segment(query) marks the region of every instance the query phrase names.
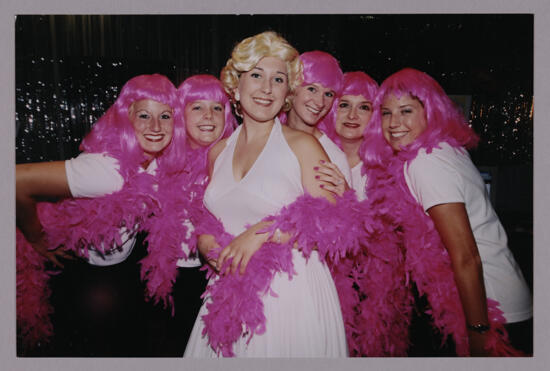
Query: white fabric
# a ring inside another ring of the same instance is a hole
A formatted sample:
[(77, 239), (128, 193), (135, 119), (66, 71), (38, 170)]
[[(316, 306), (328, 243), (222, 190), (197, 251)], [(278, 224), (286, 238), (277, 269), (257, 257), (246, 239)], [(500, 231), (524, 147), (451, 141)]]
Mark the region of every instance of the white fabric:
[(487, 297), (498, 301), (503, 312), (507, 322), (519, 322), (532, 317), (532, 301), (530, 291), (520, 269), (507, 246), (507, 239), (505, 231), (492, 207), (482, 178), (465, 150), (453, 148), (446, 143), (440, 143), (441, 149), (434, 149), (431, 155), (422, 150), (415, 159), (410, 162), (410, 166), (404, 169), (406, 182), (412, 194), (423, 207), (425, 211), (435, 205), (455, 202), (464, 203), (482, 262)]
[(323, 134), (318, 140), (323, 148), (327, 154), (331, 162), (337, 166), (344, 176), (347, 183), (351, 188), (352, 182), (352, 177), (350, 167), (345, 154), (328, 136), (323, 133)]
[(366, 199), (366, 186), (367, 178), (366, 174), (361, 174), (361, 171), (363, 163), (361, 161), (351, 169), (351, 177), (352, 181), (350, 187), (355, 190), (356, 194), (358, 200), (361, 201)]
[[(123, 177), (119, 174), (119, 165), (117, 160), (105, 154), (95, 153), (81, 153), (78, 157), (65, 161), (66, 174), (69, 188), (73, 197), (83, 197), (94, 198), (99, 197), (119, 191), (123, 187), (124, 181)], [(97, 250), (92, 246), (88, 246), (88, 263), (97, 266), (108, 266), (120, 263), (126, 259), (132, 251), (135, 244), (135, 236), (136, 226), (130, 232), (125, 226), (120, 229), (122, 245), (118, 246), (104, 254)], [(151, 174), (155, 173), (157, 166), (156, 161), (152, 161), (146, 171)]]
[[(179, 259), (176, 264), (178, 267), (189, 268), (201, 266), (201, 262), (197, 250), (192, 254), (190, 253), (190, 249), (188, 245), (184, 243), (181, 243), (182, 249), (188, 258), (187, 259), (183, 258)], [(187, 227), (187, 233), (186, 237), (189, 238), (194, 230), (194, 226), (192, 224), (189, 220), (186, 220), (182, 223)]]
[[(241, 338), (234, 346), (236, 357), (343, 357), (347, 355), (347, 349), (343, 321), (337, 294), (331, 275), (326, 265), (321, 262), (315, 252), (307, 262), (298, 251), (293, 251), (293, 263), (297, 275), (291, 280), (284, 274), (275, 276), (272, 287), (279, 297), (264, 296), (263, 301), (266, 318), (266, 332), (261, 335), (255, 335), (247, 346), (245, 338)], [(285, 140), (280, 124), (277, 119), (267, 143), (254, 164), (242, 180), (238, 182), (234, 179), (232, 168), (233, 156), (236, 142), (242, 126), (238, 128), (228, 140), (225, 148), (216, 160), (211, 181), (206, 191), (204, 201), (208, 209), (221, 220), (227, 232), (237, 235), (244, 231), (247, 224), (253, 224), (270, 214), (275, 213), (304, 193), (299, 162)], [(185, 357), (217, 357), (216, 353), (208, 346), (206, 337), (201, 336), (204, 326), (201, 316), (208, 312), (204, 303), (196, 321), (185, 352)]]

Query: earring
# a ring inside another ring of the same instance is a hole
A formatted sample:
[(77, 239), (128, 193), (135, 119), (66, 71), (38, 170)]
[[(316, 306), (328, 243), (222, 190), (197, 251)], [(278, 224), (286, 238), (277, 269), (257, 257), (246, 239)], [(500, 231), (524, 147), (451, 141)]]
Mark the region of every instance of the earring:
[(292, 99), (290, 97), (286, 97), (285, 100), (282, 110), (285, 112), (289, 112), (292, 107)]
[(236, 102), (240, 101), (240, 95), (238, 90), (236, 90), (234, 96), (235, 94), (235, 101), (238, 101)]
[(233, 103), (234, 112), (238, 117), (243, 118), (243, 116), (241, 112), (241, 106), (239, 101), (237, 99), (237, 101)]

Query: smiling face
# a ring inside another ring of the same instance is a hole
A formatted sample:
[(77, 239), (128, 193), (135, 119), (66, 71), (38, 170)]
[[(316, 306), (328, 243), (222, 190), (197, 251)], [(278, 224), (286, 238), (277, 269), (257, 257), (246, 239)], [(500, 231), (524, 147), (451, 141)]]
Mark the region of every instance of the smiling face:
[(191, 148), (195, 149), (200, 146), (205, 147), (211, 144), (219, 138), (223, 131), (225, 122), (225, 106), (218, 102), (209, 100), (197, 100), (187, 104), (185, 108), (184, 113), (188, 138)]
[(252, 120), (258, 122), (266, 122), (274, 119), (280, 111), (289, 92), (286, 62), (276, 57), (263, 57), (252, 70), (244, 73), (240, 76), (238, 88), (235, 93), (239, 97), (244, 120)]
[(395, 151), (400, 151), (402, 147), (414, 142), (419, 135), (423, 133), (427, 126), (427, 122), (424, 107), (418, 99), (414, 98), (408, 94), (402, 94), (398, 99), (395, 95), (391, 94), (385, 97), (381, 106), (382, 122), (382, 128), (384, 137)]
[(336, 114), (335, 125), (335, 131), (341, 139), (352, 140), (363, 139), (363, 134), (372, 114), (372, 103), (361, 95), (344, 95), (339, 100)]
[(165, 104), (149, 99), (134, 101), (130, 106), (128, 112), (129, 118), (133, 126), (137, 140), (147, 158), (151, 158), (160, 154), (168, 145), (172, 138), (174, 127), (173, 112), (171, 107)]
[(315, 126), (327, 113), (330, 109), (334, 100), (335, 94), (333, 90), (325, 87), (319, 83), (314, 83), (297, 87), (294, 95), (292, 109), (299, 119), (304, 123), (310, 126)]

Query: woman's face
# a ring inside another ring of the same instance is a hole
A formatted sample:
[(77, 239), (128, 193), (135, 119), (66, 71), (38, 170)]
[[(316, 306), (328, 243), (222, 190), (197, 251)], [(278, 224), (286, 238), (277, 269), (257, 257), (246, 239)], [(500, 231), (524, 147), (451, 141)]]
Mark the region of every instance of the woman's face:
[(225, 109), (224, 105), (216, 101), (206, 100), (197, 100), (187, 104), (184, 111), (187, 132), (190, 145), (194, 149), (200, 146), (204, 147), (210, 145), (219, 138), (223, 131), (225, 123)]
[(293, 103), (292, 108), (300, 119), (307, 125), (314, 126), (325, 116), (330, 109), (334, 100), (335, 94), (333, 90), (324, 86), (319, 83), (313, 83), (298, 87), (294, 93)]
[(402, 147), (414, 142), (419, 135), (423, 133), (427, 126), (427, 122), (425, 114), (424, 108), (420, 101), (408, 94), (402, 94), (398, 99), (395, 95), (391, 94), (385, 97), (381, 106), (382, 124), (383, 135), (386, 140), (392, 147), (396, 151), (400, 151)]
[(363, 134), (372, 114), (372, 102), (368, 100), (361, 95), (344, 95), (339, 100), (336, 113), (335, 126), (335, 130), (338, 136), (343, 139), (352, 140), (363, 139)]
[(142, 149), (147, 157), (150, 158), (160, 154), (168, 145), (172, 139), (174, 126), (173, 113), (172, 108), (165, 104), (149, 99), (142, 99), (132, 103), (129, 108), (128, 114), (134, 128), (136, 137)]
[(241, 74), (238, 86), (235, 93), (239, 98), (243, 116), (258, 122), (264, 122), (272, 120), (278, 115), (284, 103), (286, 97), (289, 91), (287, 67), (284, 61), (276, 57), (263, 57), (252, 70)]

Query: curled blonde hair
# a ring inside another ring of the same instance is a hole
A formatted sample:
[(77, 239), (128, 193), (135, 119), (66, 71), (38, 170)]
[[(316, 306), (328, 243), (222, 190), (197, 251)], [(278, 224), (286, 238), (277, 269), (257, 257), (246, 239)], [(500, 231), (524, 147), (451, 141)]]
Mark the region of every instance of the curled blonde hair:
[(231, 55), (221, 72), (220, 77), (226, 91), (231, 97), (233, 102), (235, 102), (234, 93), (234, 89), (238, 87), (240, 75), (253, 69), (262, 58), (267, 57), (277, 57), (286, 62), (290, 92), (293, 92), (296, 87), (301, 85), (302, 75), (302, 65), (300, 61), (298, 51), (288, 43), (288, 41), (273, 31), (267, 31), (247, 38), (238, 43), (234, 48)]

